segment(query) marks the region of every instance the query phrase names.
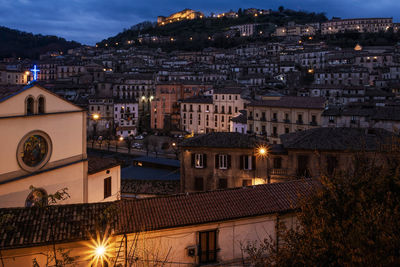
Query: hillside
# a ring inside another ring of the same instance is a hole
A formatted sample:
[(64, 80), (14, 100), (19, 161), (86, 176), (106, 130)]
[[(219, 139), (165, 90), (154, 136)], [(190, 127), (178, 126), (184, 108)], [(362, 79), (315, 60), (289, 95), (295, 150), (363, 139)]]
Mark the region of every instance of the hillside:
[[(161, 26), (157, 26), (149, 22), (134, 26), (130, 29), (125, 30), (115, 36), (102, 41), (96, 44), (103, 47), (107, 44), (107, 46), (117, 46), (131, 44), (127, 42), (132, 40), (139, 46), (138, 35), (159, 36), (172, 36), (176, 42), (173, 44), (166, 44), (171, 47), (178, 46), (182, 49), (200, 49), (208, 46), (223, 47), (229, 47), (237, 44), (243, 42), (242, 38), (224, 38), (220, 38), (232, 26), (250, 23), (254, 23), (259, 24), (258, 28), (264, 32), (272, 32), (275, 26), (282, 26), (292, 21), (301, 24), (326, 21), (327, 19), (323, 13), (311, 13), (303, 11), (283, 10), (282, 12), (274, 11), (269, 14), (259, 15), (256, 17), (252, 15), (246, 15), (240, 12), (238, 18), (206, 18), (180, 21)], [(208, 36), (213, 36), (212, 40), (207, 40)]]
[(66, 41), (65, 39), (54, 36), (44, 36), (39, 34), (34, 36), (34, 34), (11, 29), (4, 27), (0, 27), (0, 58), (12, 57), (16, 57), (36, 59), (38, 58), (40, 54), (45, 53), (49, 51), (66, 51), (67, 49), (74, 48), (80, 46), (80, 44), (76, 42), (72, 41)]

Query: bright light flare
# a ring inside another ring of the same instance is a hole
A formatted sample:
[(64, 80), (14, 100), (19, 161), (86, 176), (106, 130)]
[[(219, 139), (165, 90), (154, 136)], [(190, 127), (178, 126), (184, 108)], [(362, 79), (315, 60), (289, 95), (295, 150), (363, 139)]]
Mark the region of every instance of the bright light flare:
[(105, 262), (107, 262), (110, 267), (112, 264), (111, 260), (113, 255), (112, 256), (111, 250), (112, 252), (112, 244), (111, 240), (108, 235), (108, 231), (106, 229), (104, 236), (100, 238), (100, 234), (97, 234), (97, 238), (91, 238), (90, 242), (87, 245), (89, 249), (85, 258), (89, 261), (89, 265), (87, 266), (104, 266)]
[(260, 157), (267, 157), (269, 152), (268, 149), (268, 147), (263, 146), (259, 146), (256, 151), (256, 155)]
[(98, 120), (100, 117), (100, 115), (98, 114), (93, 114), (92, 117), (94, 120)]

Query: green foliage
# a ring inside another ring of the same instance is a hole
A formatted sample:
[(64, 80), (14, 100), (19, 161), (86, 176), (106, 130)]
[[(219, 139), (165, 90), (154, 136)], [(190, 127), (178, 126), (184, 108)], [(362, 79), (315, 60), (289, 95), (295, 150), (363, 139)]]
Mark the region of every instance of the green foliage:
[(0, 58), (11, 57), (18, 57), (25, 58), (38, 59), (39, 55), (51, 51), (61, 51), (65, 52), (69, 49), (74, 48), (80, 46), (80, 44), (76, 42), (72, 41), (67, 41), (63, 38), (55, 36), (44, 36), (39, 34), (35, 35), (31, 33), (22, 32), (17, 30), (10, 29), (5, 27), (0, 27)]
[(337, 172), (331, 177), (321, 177), (322, 187), (310, 199), (304, 200), (297, 217), (298, 226), (293, 229), (286, 230), (281, 224), (279, 235), (280, 244), (279, 250), (272, 239), (267, 239), (260, 245), (249, 243), (245, 250), (254, 263), (261, 262), (268, 266), (398, 266), (400, 262), (400, 230), (399, 226), (400, 216), (400, 183), (399, 166), (396, 160), (387, 161), (385, 168), (363, 155), (358, 155), (354, 162), (354, 168), (350, 170)]

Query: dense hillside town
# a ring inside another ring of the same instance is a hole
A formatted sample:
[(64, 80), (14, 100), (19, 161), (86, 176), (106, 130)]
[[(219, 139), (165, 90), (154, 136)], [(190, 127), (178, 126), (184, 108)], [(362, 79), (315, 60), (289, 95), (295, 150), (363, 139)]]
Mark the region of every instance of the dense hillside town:
[[(290, 10), (281, 7), (277, 10), (252, 8), (209, 15), (189, 9), (167, 16), (159, 16), (156, 23), (142, 23), (93, 46), (81, 45), (65, 50), (49, 50), (38, 58), (5, 57), (0, 60), (0, 138), (3, 148), (0, 153), (0, 266), (24, 266), (54, 262), (54, 266), (67, 266), (74, 263), (80, 266), (207, 266), (279, 266), (278, 249), (293, 240), (286, 228), (296, 229), (310, 211), (304, 199), (315, 201), (315, 207), (325, 208), (315, 192), (331, 193), (337, 175), (372, 179), (369, 174), (383, 179), (378, 185), (398, 188), (386, 179), (399, 174), (382, 171), (398, 163), (398, 137), (400, 125), (400, 41), (400, 24), (389, 18), (327, 19), (324, 15)], [(344, 189), (357, 182), (356, 192), (366, 185), (350, 179)], [(201, 33), (187, 34), (194, 24), (203, 29)], [(361, 193), (348, 201), (366, 200)], [(372, 211), (380, 215), (379, 200)], [(88, 245), (94, 251), (84, 260)], [(276, 253), (275, 263), (265, 259)], [(173, 32), (174, 27), (182, 28), (181, 35)], [(343, 260), (343, 266), (355, 264), (350, 260)], [(265, 243), (265, 247), (254, 245), (255, 240)], [(387, 204), (391, 197), (378, 198)], [(363, 167), (368, 174), (358, 177)], [(103, 238), (93, 237), (96, 230)], [(344, 203), (347, 198), (343, 196), (337, 198)], [(397, 258), (387, 264), (399, 263)]]

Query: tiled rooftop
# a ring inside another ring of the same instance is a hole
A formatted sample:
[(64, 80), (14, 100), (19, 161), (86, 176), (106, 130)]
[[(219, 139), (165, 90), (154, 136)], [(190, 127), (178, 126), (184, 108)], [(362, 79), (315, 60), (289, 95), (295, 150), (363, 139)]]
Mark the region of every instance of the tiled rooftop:
[(286, 97), (282, 97), (278, 100), (265, 100), (253, 101), (249, 104), (247, 104), (247, 106), (252, 107), (252, 106), (257, 107), (255, 106), (268, 107), (275, 107), (294, 108), (298, 108), (319, 109), (323, 109), (325, 106), (326, 101), (324, 98), (320, 97), (310, 97), (284, 96)]
[(233, 132), (214, 132), (210, 133), (204, 134), (187, 139), (180, 143), (180, 147), (204, 147), (227, 148), (249, 148), (251, 149), (255, 147), (264, 142), (263, 140), (254, 136), (250, 135)]
[(52, 226), (55, 234), (54, 238), (56, 243), (78, 241), (88, 239), (89, 235), (95, 233), (97, 226), (105, 227), (104, 222), (106, 211), (115, 210), (115, 224), (111, 224), (111, 228), (116, 234), (164, 229), (251, 217), (293, 211), (297, 209), (300, 198), (309, 196), (320, 183), (314, 180), (299, 180), (290, 182), (270, 184), (197, 193), (182, 194), (163, 197), (102, 203), (50, 206), (46, 209), (32, 208), (12, 208), (0, 209), (0, 216), (10, 216), (5, 227), (0, 227), (0, 245), (1, 249), (45, 245), (51, 243), (52, 238), (51, 231)]
[(121, 165), (121, 163), (114, 159), (110, 158), (104, 158), (93, 156), (89, 156), (88, 159), (88, 173), (91, 174), (97, 173), (97, 172), (111, 168)]
[(363, 150), (368, 151), (376, 151), (380, 149), (383, 144), (391, 144), (394, 134), (383, 129), (344, 128), (330, 128), (317, 128), (286, 134), (280, 136), (284, 149), (319, 150), (344, 151), (359, 151)]

